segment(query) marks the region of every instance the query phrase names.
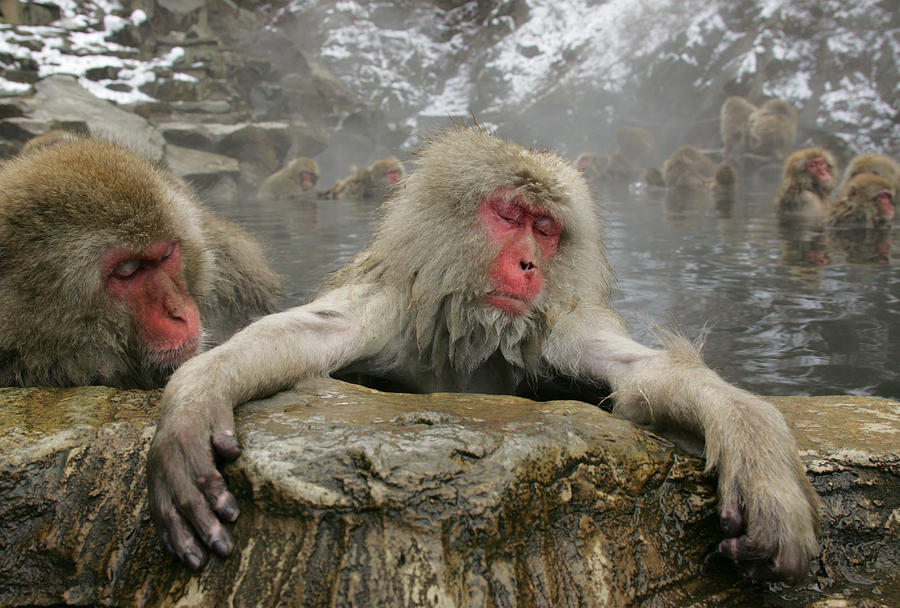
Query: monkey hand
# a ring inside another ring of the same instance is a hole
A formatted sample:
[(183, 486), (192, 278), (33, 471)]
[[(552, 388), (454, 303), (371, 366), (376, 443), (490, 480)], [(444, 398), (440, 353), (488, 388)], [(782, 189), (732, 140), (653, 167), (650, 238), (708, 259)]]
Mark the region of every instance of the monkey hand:
[(225, 462), (233, 460), (241, 454), (241, 447), (234, 434), (233, 416), (230, 408), (167, 407), (164, 396), (163, 412), (149, 451), (147, 468), (150, 513), (166, 548), (195, 571), (202, 568), (207, 560), (207, 546), (224, 558), (232, 552), (234, 544), (231, 534), (222, 522), (234, 522), (240, 513), (237, 501), (227, 488), (215, 461)]
[(766, 417), (769, 422), (780, 421), (757, 443), (732, 444), (721, 455), (719, 465), (720, 523), (726, 538), (719, 545), (719, 552), (730, 559), (750, 578), (767, 581), (783, 581), (792, 584), (800, 583), (807, 575), (811, 561), (818, 552), (816, 536), (819, 530), (818, 509), (822, 501), (807, 480), (792, 437), (782, 419)]

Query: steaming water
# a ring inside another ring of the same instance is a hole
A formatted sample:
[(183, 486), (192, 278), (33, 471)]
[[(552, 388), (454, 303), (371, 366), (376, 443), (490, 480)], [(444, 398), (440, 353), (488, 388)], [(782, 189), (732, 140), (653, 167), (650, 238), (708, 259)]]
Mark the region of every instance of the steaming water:
[[(746, 194), (729, 210), (717, 210), (706, 204), (678, 211), (666, 205), (664, 192), (633, 192), (604, 196), (599, 208), (605, 221), (608, 252), (618, 277), (616, 304), (630, 321), (635, 338), (651, 345), (653, 325), (677, 328), (692, 339), (707, 330), (705, 360), (729, 381), (760, 394), (858, 394), (900, 398), (900, 230), (888, 236), (891, 251), (886, 263), (857, 263), (848, 261), (846, 253), (832, 243), (813, 257), (824, 265), (811, 265), (802, 256), (800, 244), (780, 233), (772, 212), (770, 192)], [(238, 222), (265, 243), (274, 266), (287, 279), (285, 306), (310, 300), (324, 276), (352, 257), (370, 238), (377, 205), (369, 203), (343, 201), (243, 203), (214, 204), (222, 214)]]

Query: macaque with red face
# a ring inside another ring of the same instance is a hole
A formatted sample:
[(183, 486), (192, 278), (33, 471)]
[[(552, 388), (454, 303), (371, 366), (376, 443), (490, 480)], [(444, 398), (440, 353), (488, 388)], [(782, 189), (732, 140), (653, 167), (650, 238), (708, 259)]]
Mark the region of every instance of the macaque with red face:
[(377, 377), (383, 383), (422, 392), (456, 391), (532, 395), (561, 378), (609, 389), (614, 413), (633, 421), (703, 436), (708, 467), (718, 472), (721, 523), (726, 537), (719, 550), (754, 578), (798, 581), (804, 578), (815, 552), (819, 499), (808, 482), (791, 433), (777, 408), (727, 383), (707, 367), (685, 338), (667, 337), (667, 348), (650, 349), (629, 338), (624, 319), (611, 306), (612, 274), (605, 256), (592, 194), (578, 169), (557, 155), (529, 150), (476, 128), (455, 127), (433, 141), (417, 155), (418, 170), (407, 176), (390, 202), (370, 246), (332, 277), (322, 293), (309, 304), (260, 319), (220, 346), (187, 362), (174, 374), (163, 395), (160, 421), (148, 455), (149, 507), (166, 546), (193, 569), (206, 563), (208, 548), (225, 557), (235, 545), (225, 523), (235, 521), (240, 510), (215, 463), (240, 455), (231, 410), (240, 403), (328, 375)]
[(258, 245), (241, 229), (216, 217), (199, 205), (185, 184), (151, 162), (114, 143), (69, 135), (0, 164), (0, 386), (100, 384), (123, 388), (162, 387), (171, 371), (206, 347), (222, 341), (253, 318), (275, 311), (280, 282), (267, 265)]
[(828, 211), (830, 196), (835, 184), (837, 168), (835, 159), (828, 150), (818, 147), (812, 147), (795, 151), (785, 160), (781, 185), (775, 196), (776, 202), (776, 214), (783, 220), (821, 221)]
[(830, 210), (826, 218), (826, 225), (837, 228), (854, 228), (875, 229), (889, 227), (895, 215), (895, 207), (893, 201), (893, 186), (891, 182), (877, 175), (868, 173), (861, 173), (849, 181), (843, 194)]
[(257, 198), (261, 200), (300, 199), (316, 198), (315, 186), (319, 178), (319, 166), (313, 159), (306, 157), (297, 157), (290, 161), (287, 165), (265, 179), (257, 192)]

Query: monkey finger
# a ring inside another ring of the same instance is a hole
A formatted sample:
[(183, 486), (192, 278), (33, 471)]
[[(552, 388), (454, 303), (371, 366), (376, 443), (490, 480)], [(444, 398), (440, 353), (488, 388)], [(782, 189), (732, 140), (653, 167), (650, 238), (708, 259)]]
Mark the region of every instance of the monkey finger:
[(733, 561), (739, 563), (747, 563), (751, 562), (760, 563), (768, 560), (774, 554), (775, 550), (773, 545), (752, 540), (748, 536), (744, 535), (736, 538), (729, 538), (720, 542), (719, 547), (719, 552)]
[[(198, 494), (196, 499), (184, 504), (178, 509), (182, 516), (188, 520), (197, 534), (205, 545), (211, 548), (219, 555), (224, 557), (230, 554), (234, 547), (234, 542), (230, 533), (222, 524), (217, 517), (209, 507), (205, 499)], [(180, 519), (169, 527), (179, 529)], [(190, 540), (194, 540), (192, 534)]]
[(173, 508), (163, 518), (161, 528), (161, 537), (164, 545), (182, 561), (193, 570), (199, 570), (206, 564), (208, 557), (207, 552), (198, 544), (193, 532), (185, 520)]
[(745, 521), (742, 513), (739, 507), (735, 504), (730, 504), (726, 505), (722, 505), (720, 509), (720, 528), (725, 536), (732, 538), (740, 536), (745, 530)]
[(231, 429), (212, 433), (211, 440), (217, 460), (228, 462), (233, 461), (242, 454), (242, 446)]
[(214, 469), (213, 471), (199, 480), (198, 484), (208, 503), (216, 514), (220, 517), (229, 522), (234, 522), (237, 518), (240, 512), (236, 498), (227, 489), (224, 479), (219, 471)]

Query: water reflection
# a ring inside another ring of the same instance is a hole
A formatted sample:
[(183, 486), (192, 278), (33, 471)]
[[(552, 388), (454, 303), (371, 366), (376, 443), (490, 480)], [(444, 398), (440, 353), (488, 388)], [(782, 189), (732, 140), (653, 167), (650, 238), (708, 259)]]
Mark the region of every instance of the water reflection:
[[(761, 394), (860, 394), (900, 398), (900, 272), (898, 230), (866, 235), (859, 242), (810, 227), (779, 227), (772, 208), (772, 189), (743, 192), (730, 206), (680, 201), (676, 207), (667, 206), (665, 190), (648, 189), (604, 195), (598, 205), (605, 220), (608, 253), (618, 276), (616, 303), (631, 323), (634, 335), (643, 342), (652, 343), (652, 325), (675, 326), (692, 338), (709, 328), (705, 350), (706, 360), (729, 381)], [(213, 202), (210, 206), (244, 226), (266, 244), (274, 266), (287, 280), (286, 306), (311, 299), (324, 276), (351, 258), (369, 240), (378, 206), (368, 202), (322, 200), (317, 202), (275, 201), (257, 203), (251, 199), (233, 203)]]

